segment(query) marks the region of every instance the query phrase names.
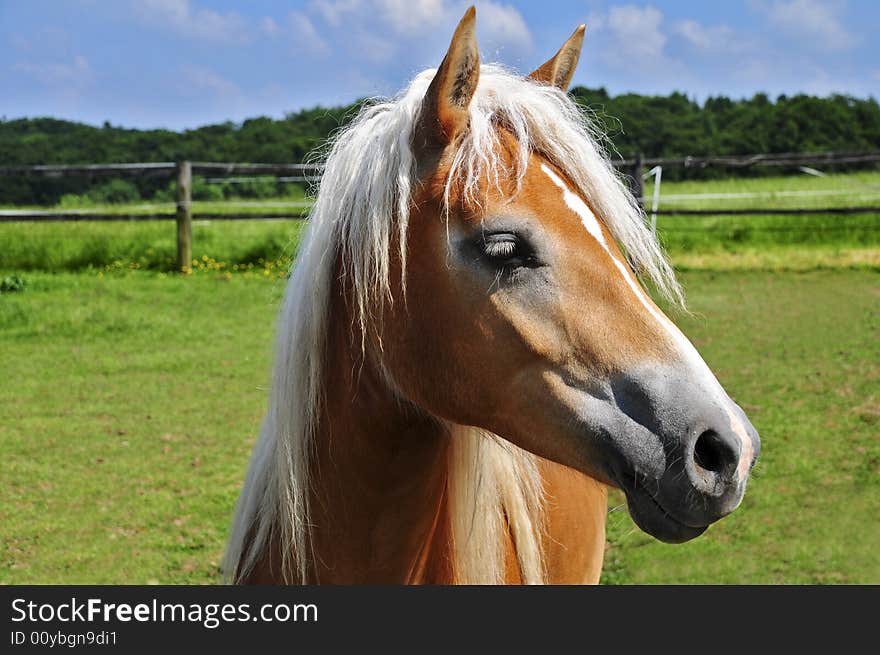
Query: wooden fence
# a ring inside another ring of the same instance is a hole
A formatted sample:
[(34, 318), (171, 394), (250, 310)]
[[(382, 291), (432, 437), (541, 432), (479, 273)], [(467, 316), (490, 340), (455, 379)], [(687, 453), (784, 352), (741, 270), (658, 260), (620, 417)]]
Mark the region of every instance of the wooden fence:
[[(316, 164), (225, 163), (180, 161), (172, 162), (76, 165), (0, 166), (0, 176), (43, 177), (59, 177), (74, 176), (92, 178), (128, 176), (142, 177), (151, 176), (175, 177), (177, 182), (176, 208), (174, 213), (144, 213), (128, 214), (81, 211), (40, 211), (22, 210), (0, 211), (0, 222), (42, 221), (112, 221), (175, 220), (177, 231), (177, 263), (180, 268), (190, 265), (192, 257), (192, 223), (193, 219), (228, 220), (304, 219), (308, 217), (308, 208), (293, 212), (235, 213), (192, 213), (192, 179), (194, 174), (222, 178), (237, 176), (268, 176), (283, 177), (285, 181), (313, 181), (319, 178), (323, 168)], [(809, 165), (826, 165), (867, 164), (880, 162), (880, 151), (855, 153), (789, 153), (736, 156), (692, 156), (672, 158), (645, 158), (641, 156), (613, 161), (614, 166), (628, 174), (634, 196), (641, 199), (643, 195), (643, 170), (655, 166), (696, 168), (721, 167), (741, 170), (749, 167), (766, 166), (796, 168)], [(858, 213), (880, 213), (880, 207), (816, 208), (672, 209), (651, 210), (652, 215), (853, 214)]]
[(14, 211), (0, 212), (0, 222), (44, 221), (112, 221), (175, 220), (177, 231), (177, 264), (179, 268), (188, 267), (192, 259), (192, 219), (230, 220), (277, 219), (305, 219), (308, 211), (254, 214), (248, 213), (192, 213), (192, 174), (221, 176), (244, 175), (258, 175), (289, 176), (306, 181), (320, 174), (320, 167), (303, 164), (265, 164), (198, 162), (183, 161), (178, 162), (137, 163), (90, 165), (49, 165), (0, 167), (0, 176), (45, 177), (77, 176), (82, 177), (157, 176), (174, 177), (177, 183), (176, 209), (174, 213), (141, 213), (131, 214), (82, 211)]

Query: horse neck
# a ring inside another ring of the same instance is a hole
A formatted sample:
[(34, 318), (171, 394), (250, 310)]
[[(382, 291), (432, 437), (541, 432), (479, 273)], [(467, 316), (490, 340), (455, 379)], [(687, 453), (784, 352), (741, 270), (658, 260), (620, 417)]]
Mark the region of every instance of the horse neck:
[(325, 379), (325, 392), (316, 435), (315, 475), (311, 501), (313, 530), (311, 540), (315, 555), (315, 582), (392, 583), (451, 580), (449, 556), (445, 494), (448, 465), (448, 433), (441, 423), (396, 396), (376, 363), (368, 356), (362, 357), (360, 336), (352, 326), (351, 314), (342, 294), (336, 293), (331, 305)]

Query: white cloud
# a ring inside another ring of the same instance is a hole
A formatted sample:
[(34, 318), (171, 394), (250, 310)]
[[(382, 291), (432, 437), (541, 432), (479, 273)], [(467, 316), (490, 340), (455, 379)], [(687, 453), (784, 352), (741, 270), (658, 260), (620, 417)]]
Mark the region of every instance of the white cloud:
[(42, 63), (26, 62), (20, 62), (11, 67), (14, 71), (31, 76), (45, 84), (53, 86), (78, 87), (84, 85), (92, 79), (92, 72), (88, 60), (83, 55), (76, 55), (70, 61)]
[(191, 16), (191, 10), (189, 0), (139, 0), (138, 4), (141, 11), (147, 14), (151, 14), (158, 18), (163, 19), (172, 24), (178, 25), (188, 22)]
[(335, 27), (340, 25), (343, 18), (346, 14), (354, 13), (364, 6), (363, 0), (314, 0), (310, 4), (310, 8), (321, 16), (325, 22)]
[(511, 47), (532, 48), (532, 36), (522, 16), (514, 6), (489, 1), (476, 3), (480, 23), (485, 34), (500, 44)]
[(664, 56), (664, 48), (668, 38), (661, 30), (663, 16), (660, 11), (651, 6), (640, 7), (633, 5), (612, 6), (604, 23), (620, 46), (625, 46), (631, 56), (650, 61)]
[(684, 50), (708, 45), (722, 36), (730, 42), (735, 41), (735, 34), (728, 34), (725, 26), (707, 27), (693, 21), (670, 21), (659, 8), (651, 5), (617, 4), (593, 12), (587, 16), (588, 51), (601, 70), (589, 74), (589, 81), (575, 82), (606, 86), (610, 89), (646, 93), (667, 93), (669, 89), (690, 90), (700, 84), (699, 71), (704, 52), (687, 54)]
[(237, 85), (209, 69), (194, 65), (184, 65), (180, 70), (183, 82), (182, 86), (189, 95), (207, 93), (217, 96), (225, 97), (238, 95), (241, 91)]
[(843, 8), (842, 3), (829, 0), (777, 0), (768, 5), (761, 5), (773, 25), (792, 36), (803, 39), (806, 44), (814, 43), (821, 47), (834, 50), (852, 48), (860, 42), (860, 36), (847, 30), (840, 15)]
[(395, 52), (395, 44), (388, 39), (376, 34), (366, 31), (359, 31), (354, 38), (357, 45), (358, 50), (367, 61), (378, 64), (385, 63), (391, 60)]
[(444, 4), (443, 0), (377, 0), (376, 4), (384, 19), (389, 22), (395, 31), (402, 34), (411, 33), (417, 33), (436, 26), (443, 23), (448, 11)]
[(700, 50), (709, 51), (734, 52), (743, 50), (747, 47), (745, 38), (727, 25), (706, 26), (694, 20), (684, 20), (677, 23), (674, 28), (675, 33), (682, 38), (690, 45)]
[[(329, 42), (340, 45), (334, 47), (348, 56), (354, 55), (372, 64), (391, 63), (396, 55), (405, 52), (407, 61), (416, 62), (425, 57), (425, 65), (438, 65), (434, 53), (448, 44), (453, 28), (473, 0), (312, 0), (305, 11), (296, 13), (306, 41), (317, 41), (316, 36), (325, 44)], [(478, 18), (477, 24), (481, 45), (523, 51), (531, 48), (532, 36), (520, 12), (512, 5), (494, 0), (476, 1)], [(320, 27), (321, 33), (319, 38), (316, 24)]]
[(250, 36), (248, 26), (242, 17), (234, 12), (220, 13), (213, 10), (196, 7), (190, 0), (136, 0), (136, 9), (143, 19), (155, 26), (172, 30), (186, 37), (212, 41), (235, 42), (247, 41)]
[(731, 77), (738, 82), (757, 89), (761, 89), (766, 88), (774, 82), (774, 67), (771, 62), (760, 55), (755, 55), (738, 62), (736, 67), (731, 71)]
[[(312, 13), (318, 15), (328, 26), (339, 28), (345, 20), (348, 30), (356, 24), (363, 32), (370, 26), (373, 32), (389, 27), (396, 34), (405, 38), (442, 33), (448, 39), (447, 28), (454, 26), (471, 2), (459, 0), (314, 0), (310, 5)], [(506, 45), (516, 47), (532, 45), (531, 35), (521, 14), (514, 6), (491, 0), (477, 1), (478, 30), (489, 38), (506, 41)]]
[(273, 18), (269, 17), (264, 17), (260, 22), (260, 27), (263, 33), (270, 37), (274, 37), (278, 33), (279, 29), (277, 22)]
[(291, 40), (294, 45), (297, 52), (303, 53), (322, 54), (328, 52), (330, 49), (326, 41), (321, 37), (310, 18), (304, 12), (292, 11), (288, 15), (288, 21), (292, 33)]

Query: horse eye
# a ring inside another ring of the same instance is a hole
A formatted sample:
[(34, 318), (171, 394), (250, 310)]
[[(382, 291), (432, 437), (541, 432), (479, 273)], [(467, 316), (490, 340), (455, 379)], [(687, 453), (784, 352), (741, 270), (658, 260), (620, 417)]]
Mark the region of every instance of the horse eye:
[(528, 242), (518, 235), (511, 233), (495, 233), (482, 236), (481, 249), (487, 261), (493, 266), (510, 268), (519, 267), (532, 267), (537, 265), (535, 254)]
[(503, 261), (510, 259), (517, 254), (518, 246), (517, 242), (512, 238), (503, 238), (488, 240), (483, 247), (486, 254), (490, 259)]

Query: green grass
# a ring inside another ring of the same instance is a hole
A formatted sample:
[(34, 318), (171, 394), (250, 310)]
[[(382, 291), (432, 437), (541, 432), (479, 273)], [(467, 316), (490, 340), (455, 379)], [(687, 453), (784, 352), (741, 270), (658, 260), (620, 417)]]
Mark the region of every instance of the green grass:
[[(880, 583), (880, 427), (880, 277), (876, 272), (834, 271), (780, 274), (742, 271), (734, 273), (693, 273), (684, 276), (697, 317), (680, 322), (731, 395), (740, 402), (762, 435), (762, 453), (742, 507), (696, 540), (676, 547), (661, 544), (639, 532), (624, 511), (609, 514), (609, 546), (604, 577), (607, 582), (646, 583)], [(619, 494), (613, 494), (612, 506), (623, 502)]]
[[(687, 266), (690, 257), (701, 254), (744, 255), (754, 265), (754, 252), (768, 257), (772, 267), (783, 265), (790, 248), (819, 248), (827, 252), (880, 247), (880, 214), (851, 215), (755, 216), (661, 216), (658, 221), (659, 234), (668, 251)], [(81, 270), (113, 266), (115, 262), (155, 270), (172, 271), (176, 260), (176, 233), (173, 221), (99, 223), (0, 223), (0, 270)], [(780, 206), (819, 207), (880, 205), (880, 172), (865, 172), (817, 178), (808, 175), (692, 182), (663, 182), (663, 195), (745, 192), (765, 193), (820, 190), (845, 191), (846, 195), (743, 199), (661, 201), (661, 207), (771, 207)], [(301, 234), (304, 222), (295, 220), (245, 221), (195, 221), (192, 254), (197, 258), (207, 257), (230, 266), (277, 259), (293, 252)], [(195, 202), (193, 211), (206, 213), (299, 211), (286, 199), (255, 202)], [(87, 201), (87, 208), (109, 212), (128, 213), (173, 212), (173, 205), (96, 205)], [(851, 264), (865, 258), (850, 259)], [(645, 191), (650, 198), (650, 184)]]
[[(70, 223), (0, 223), (0, 238), (5, 246), (0, 251), (0, 269), (71, 271), (103, 268), (120, 262), (127, 266), (133, 263), (142, 269), (172, 271), (176, 264), (176, 228), (173, 221), (140, 221), (113, 223), (82, 222)], [(197, 259), (208, 257), (229, 265), (258, 263), (260, 259), (273, 260), (294, 252), (305, 225), (303, 220), (268, 220), (260, 221), (235, 220), (231, 221), (193, 221), (193, 256)]]
[[(168, 275), (175, 260), (174, 223), (153, 221), (133, 223), (0, 223), (0, 377), (0, 575), (0, 583), (216, 583), (217, 570), (232, 510), (265, 405), (275, 312), (283, 289), (285, 257), (295, 252), (304, 224), (300, 221), (233, 221), (195, 222), (193, 254), (200, 263), (193, 276)], [(609, 543), (603, 580), (610, 583), (688, 582), (693, 583), (880, 583), (880, 390), (880, 216), (661, 217), (658, 228), (685, 285), (693, 315), (678, 319), (731, 394), (744, 406), (763, 436), (763, 453), (743, 506), (695, 541), (679, 546), (663, 545), (638, 531), (622, 509), (609, 513)], [(664, 194), (878, 187), (880, 173), (864, 173), (820, 179), (801, 177), (663, 184)], [(833, 205), (840, 197), (798, 197), (797, 206)], [(242, 206), (205, 204), (195, 211), (240, 211)], [(760, 198), (764, 206), (792, 202), (787, 198)], [(847, 203), (867, 202), (855, 190)], [(712, 200), (726, 207), (742, 200)], [(615, 492), (611, 506), (624, 502)]]
[(182, 277), (140, 273), (102, 278), (92, 274), (26, 274), (26, 291), (0, 295), (0, 331), (3, 347), (0, 371), (5, 382), (0, 391), (0, 426), (2, 498), (0, 505), (0, 583), (86, 583), (213, 583), (235, 497), (264, 406), (273, 319), (284, 281), (213, 275)]
[[(659, 216), (657, 226), (664, 244), (671, 253), (712, 252), (741, 252), (756, 248), (795, 246), (880, 245), (880, 213), (848, 215), (758, 215)], [(803, 208), (880, 207), (880, 172), (871, 171), (832, 175), (822, 178), (807, 175), (758, 178), (734, 178), (708, 181), (662, 182), (660, 209), (704, 209)], [(761, 197), (679, 198), (674, 196), (702, 194), (744, 194), (761, 194)], [(653, 180), (645, 186), (646, 207), (650, 209), (653, 187)], [(810, 195), (785, 195), (805, 192)]]
[[(715, 180), (675, 181), (663, 180), (661, 184), (661, 197), (660, 208), (677, 208), (710, 209), (721, 206), (732, 209), (760, 207), (787, 208), (848, 207), (880, 207), (880, 171), (860, 171), (816, 177), (804, 174), (761, 177), (733, 177)], [(677, 198), (673, 196), (707, 194), (761, 194), (761, 197), (687, 198)], [(654, 185), (654, 179), (646, 181), (644, 192), (646, 206), (650, 207)]]
[[(274, 318), (284, 279), (198, 274), (187, 277), (135, 271), (119, 275), (17, 272), (27, 282), (23, 291), (0, 294), (0, 374), (6, 382), (0, 389), (0, 583), (216, 583), (217, 569), (232, 511), (265, 404)], [(763, 436), (763, 453), (742, 508), (691, 543), (676, 546), (660, 544), (637, 530), (623, 510), (610, 512), (606, 583), (880, 583), (880, 324), (880, 274), (871, 270), (822, 270), (803, 273), (690, 271), (682, 274), (694, 316), (678, 319), (725, 386), (744, 407)], [(612, 507), (623, 501), (614, 493)]]

